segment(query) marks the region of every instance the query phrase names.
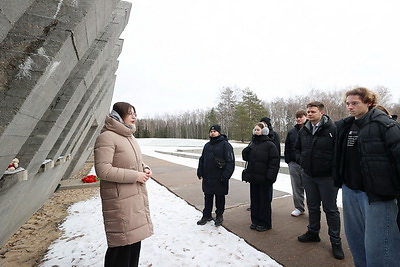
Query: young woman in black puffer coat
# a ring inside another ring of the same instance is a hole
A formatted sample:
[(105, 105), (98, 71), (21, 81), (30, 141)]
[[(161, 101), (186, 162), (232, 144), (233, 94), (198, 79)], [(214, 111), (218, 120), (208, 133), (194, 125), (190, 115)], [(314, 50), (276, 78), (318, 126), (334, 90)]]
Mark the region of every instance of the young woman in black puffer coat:
[(273, 189), (272, 185), (276, 180), (279, 171), (280, 159), (278, 151), (270, 137), (268, 137), (269, 131), (268, 127), (265, 127), (263, 123), (257, 123), (253, 130), (253, 137), (251, 142), (242, 152), (242, 156), (243, 160), (247, 161), (246, 176), (244, 180), (250, 183), (250, 199), (251, 221), (250, 228), (261, 232), (268, 230), (272, 228), (272, 220), (271, 215), (272, 211), (271, 206)]

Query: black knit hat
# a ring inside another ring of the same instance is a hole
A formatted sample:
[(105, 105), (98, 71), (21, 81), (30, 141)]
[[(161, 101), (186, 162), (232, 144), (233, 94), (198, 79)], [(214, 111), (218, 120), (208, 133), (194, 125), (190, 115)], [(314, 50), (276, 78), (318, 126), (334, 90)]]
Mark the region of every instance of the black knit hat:
[(216, 124), (211, 126), (209, 131), (214, 130), (220, 133), (221, 133), (221, 129), (220, 125)]
[(271, 126), (271, 121), (270, 123), (271, 119), (267, 117), (262, 117), (264, 118), (261, 118), (260, 122), (264, 122), (269, 126)]

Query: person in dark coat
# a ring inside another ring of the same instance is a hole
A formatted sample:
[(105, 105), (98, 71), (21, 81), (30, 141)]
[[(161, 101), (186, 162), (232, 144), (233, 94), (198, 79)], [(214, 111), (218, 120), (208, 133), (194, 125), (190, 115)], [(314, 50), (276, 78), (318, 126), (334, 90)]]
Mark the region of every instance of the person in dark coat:
[[(390, 114), (389, 111), (383, 106), (381, 105), (377, 105), (374, 107), (381, 110), (386, 114), (392, 119), (395, 121), (397, 121), (398, 115)], [(398, 213), (397, 216), (397, 222), (399, 230), (400, 230), (400, 196), (398, 197), (397, 198)]]
[(250, 200), (251, 222), (250, 229), (262, 232), (272, 228), (272, 211), (271, 204), (272, 200), (273, 184), (276, 180), (279, 170), (280, 160), (277, 148), (268, 135), (270, 130), (261, 122), (256, 124), (253, 130), (253, 137), (251, 142), (242, 152), (242, 157), (247, 163), (246, 171), (248, 178), (244, 181), (250, 182)]
[(225, 197), (228, 193), (229, 187), (229, 180), (234, 171), (235, 165), (235, 160), (233, 148), (229, 142), (227, 136), (221, 133), (221, 127), (218, 125), (211, 126), (209, 134), (210, 140), (204, 147), (198, 164), (197, 175), (202, 182), (202, 189), (204, 193), (204, 198), (205, 204), (202, 218), (196, 223), (199, 225), (203, 225), (212, 220), (212, 211), (214, 196), (216, 201), (216, 212), (215, 225), (220, 226), (223, 221), (223, 215), (225, 208)]
[(296, 217), (304, 214), (305, 210), (304, 199), (304, 188), (302, 180), (302, 170), (300, 165), (296, 161), (295, 144), (299, 130), (301, 129), (307, 120), (307, 114), (305, 110), (298, 110), (295, 114), (296, 125), (290, 130), (288, 132), (285, 142), (284, 153), (284, 157), (285, 161), (288, 165), (292, 188), (293, 196), (293, 200), (295, 209), (291, 212), (291, 216)]
[(334, 185), (333, 172), (333, 154), (335, 142), (336, 127), (332, 120), (325, 114), (325, 109), (323, 103), (315, 101), (307, 104), (307, 121), (303, 127), (299, 131), (295, 145), (296, 155), (296, 160), (303, 169), (302, 179), (306, 194), (307, 205), (309, 214), (309, 220), (308, 229), (306, 233), (298, 237), (298, 241), (303, 242), (320, 242), (319, 234), (321, 221), (321, 213), (320, 209), (321, 203), (327, 220), (329, 237), (331, 242), (333, 256), (337, 259), (343, 259), (344, 255), (341, 244), (340, 229), (340, 216), (337, 204), (337, 199), (338, 187)]
[(377, 103), (377, 94), (363, 87), (359, 87), (345, 92), (345, 103), (350, 116), (336, 122), (337, 128), (337, 137), (335, 150), (334, 171), (335, 184), (342, 187), (343, 211), (344, 227), (347, 239), (353, 258), (355, 266), (399, 266), (400, 260), (400, 232), (396, 220), (398, 212), (397, 201), (400, 192), (400, 126), (385, 113), (375, 107)]
[(280, 139), (279, 134), (275, 131), (274, 131), (271, 123), (271, 119), (267, 117), (262, 117), (260, 121), (261, 122), (268, 127), (269, 131), (269, 136), (272, 140), (276, 147), (277, 148), (279, 157), (281, 156), (281, 150)]

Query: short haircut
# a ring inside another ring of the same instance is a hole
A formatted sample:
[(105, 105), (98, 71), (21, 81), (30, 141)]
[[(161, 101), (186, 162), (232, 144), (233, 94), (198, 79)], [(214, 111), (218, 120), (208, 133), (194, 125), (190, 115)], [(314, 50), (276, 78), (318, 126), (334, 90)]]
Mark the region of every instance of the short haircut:
[(296, 110), (295, 116), (296, 118), (300, 118), (304, 116), (307, 116), (307, 112), (304, 110), (298, 110), (297, 112)]
[(372, 105), (368, 108), (370, 109), (374, 108), (378, 103), (378, 95), (375, 93), (366, 88), (362, 87), (358, 87), (356, 88), (355, 88), (346, 92), (344, 98), (344, 103), (346, 103), (346, 100), (348, 96), (353, 95), (358, 95), (363, 103), (368, 104), (366, 103), (370, 103)]
[(116, 102), (113, 106), (113, 110), (115, 110), (120, 116), (123, 120), (128, 114), (131, 107), (136, 114), (136, 112), (135, 107), (132, 105), (126, 102)]
[(323, 103), (318, 101), (314, 101), (309, 103), (308, 103), (306, 107), (308, 108), (311, 107), (317, 107), (319, 111), (324, 111), (325, 107)]

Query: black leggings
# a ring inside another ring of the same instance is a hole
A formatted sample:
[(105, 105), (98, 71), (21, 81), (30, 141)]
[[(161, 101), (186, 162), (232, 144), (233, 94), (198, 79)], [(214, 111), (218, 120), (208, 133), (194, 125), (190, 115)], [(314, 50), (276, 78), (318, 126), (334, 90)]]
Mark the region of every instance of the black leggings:
[(141, 242), (139, 240), (139, 242), (129, 245), (117, 247), (108, 248), (106, 252), (104, 266), (107, 267), (137, 267), (139, 264), (139, 258), (141, 246)]

